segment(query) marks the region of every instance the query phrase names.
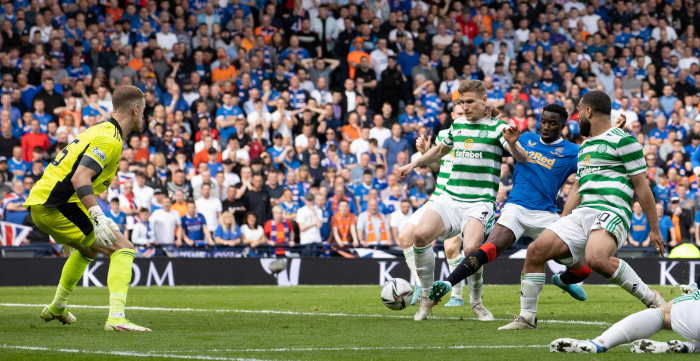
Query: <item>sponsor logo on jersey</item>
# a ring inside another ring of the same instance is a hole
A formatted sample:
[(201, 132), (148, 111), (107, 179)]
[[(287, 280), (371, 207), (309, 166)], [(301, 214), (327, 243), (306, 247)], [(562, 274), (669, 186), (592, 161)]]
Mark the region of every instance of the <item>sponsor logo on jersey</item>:
[(538, 152), (532, 151), (528, 151), (527, 154), (528, 162), (535, 163), (549, 169), (555, 164), (556, 159), (554, 158), (549, 158), (545, 156)]
[(455, 157), (469, 158), (478, 159), (483, 159), (483, 154), (482, 152), (478, 152), (462, 150), (459, 150), (455, 152)]
[(530, 147), (534, 147), (538, 144), (535, 142), (530, 141), (532, 140), (528, 140), (527, 145)]
[(599, 172), (601, 169), (601, 167), (588, 167), (581, 170), (580, 173), (579, 177), (582, 177)]
[(583, 160), (583, 164), (584, 166), (588, 166), (590, 165), (591, 157), (590, 155), (586, 155)]
[(96, 155), (98, 157), (104, 162), (106, 161), (106, 156), (102, 151), (97, 148), (99, 147), (95, 147), (92, 149), (92, 153)]
[(464, 141), (464, 148), (467, 149), (471, 149), (473, 145), (474, 141), (471, 138)]

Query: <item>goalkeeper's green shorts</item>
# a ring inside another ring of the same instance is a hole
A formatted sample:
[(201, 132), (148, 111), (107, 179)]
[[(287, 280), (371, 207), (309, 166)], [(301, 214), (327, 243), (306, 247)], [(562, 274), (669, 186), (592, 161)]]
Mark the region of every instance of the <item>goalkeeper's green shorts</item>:
[(30, 208), (31, 217), (38, 228), (53, 237), (54, 241), (59, 244), (77, 243), (89, 247), (95, 240), (92, 223), (86, 209), (82, 203), (67, 203), (54, 207), (45, 207), (41, 205), (32, 205)]

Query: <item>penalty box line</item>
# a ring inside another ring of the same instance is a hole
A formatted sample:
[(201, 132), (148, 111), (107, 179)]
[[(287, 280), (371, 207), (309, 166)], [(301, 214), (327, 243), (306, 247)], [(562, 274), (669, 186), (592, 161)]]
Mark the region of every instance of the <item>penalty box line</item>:
[[(239, 313), (285, 315), (310, 316), (333, 317), (381, 318), (413, 319), (413, 316), (407, 315), (358, 314), (338, 313), (328, 313), (306, 312), (292, 311), (270, 310), (223, 309), (178, 308), (149, 307), (137, 306), (128, 306), (128, 310), (158, 311), (175, 312), (202, 312), (225, 313)], [(541, 323), (571, 324), (588, 325), (607, 326), (611, 323), (599, 321), (561, 320), (537, 320)], [(44, 307), (44, 304), (5, 303), (0, 303), (0, 307)], [(82, 305), (70, 305), (71, 308), (102, 309), (108, 309), (110, 306)], [(469, 320), (476, 320), (476, 318), (450, 317), (431, 317), (431, 319), (444, 320), (458, 320), (462, 319)], [(502, 319), (494, 319), (494, 321), (512, 321), (512, 318), (504, 318)]]
[(5, 345), (0, 345), (0, 349), (41, 352), (87, 354), (114, 356), (138, 357), (155, 358), (168, 358), (194, 360), (217, 361), (266, 361), (253, 358), (225, 357), (198, 355), (182, 355), (158, 352), (143, 352), (121, 351), (111, 351), (91, 350), (60, 348), (39, 347), (31, 346)]

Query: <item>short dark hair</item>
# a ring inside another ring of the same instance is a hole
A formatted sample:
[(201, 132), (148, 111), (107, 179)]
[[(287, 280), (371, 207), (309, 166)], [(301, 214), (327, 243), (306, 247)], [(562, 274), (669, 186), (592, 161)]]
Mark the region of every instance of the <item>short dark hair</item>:
[(591, 108), (594, 113), (605, 114), (609, 115), (612, 111), (610, 98), (605, 92), (596, 90), (585, 93), (580, 102), (585, 105)]
[(560, 117), (560, 122), (565, 123), (568, 119), (569, 116), (567, 111), (564, 106), (554, 103), (553, 104), (549, 104), (544, 107), (543, 106), (542, 112), (544, 113), (545, 111), (555, 113), (559, 115)]

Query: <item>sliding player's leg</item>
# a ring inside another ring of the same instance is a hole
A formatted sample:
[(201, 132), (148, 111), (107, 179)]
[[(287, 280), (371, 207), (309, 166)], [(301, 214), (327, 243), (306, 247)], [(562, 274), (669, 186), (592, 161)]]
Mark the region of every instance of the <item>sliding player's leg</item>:
[[(449, 239), (445, 240), (444, 245), (445, 255), (447, 262), (449, 271), (454, 272), (456, 268), (460, 265), (464, 258), (461, 250), (462, 240), (460, 236), (456, 236)], [(464, 282), (457, 282), (452, 289), (450, 300), (444, 306), (464, 306), (462, 291), (463, 291)]]
[(108, 318), (105, 327), (105, 331), (150, 331), (150, 329), (134, 324), (126, 319), (125, 308), (128, 290), (132, 276), (132, 265), (135, 251), (133, 245), (119, 232), (115, 232), (116, 240), (113, 245), (106, 247), (93, 243), (91, 248), (110, 257), (110, 264), (108, 272), (107, 284), (110, 294), (110, 302)]
[(48, 208), (39, 205), (31, 206), (30, 212), (35, 223), (39, 229), (52, 236), (57, 243), (70, 246), (75, 250), (65, 262), (53, 301), (42, 310), (40, 317), (48, 322), (55, 319), (65, 324), (76, 322), (75, 316), (68, 311), (67, 305), (70, 296), (89, 263), (92, 262), (97, 253), (88, 247), (94, 240), (94, 235), (92, 231), (92, 224), (86, 214), (82, 212), (79, 206), (74, 204), (66, 204), (58, 207)]
[(610, 282), (618, 285), (637, 298), (648, 307), (659, 307), (665, 303), (660, 294), (650, 289), (626, 262), (614, 256), (627, 237), (627, 232), (623, 228), (622, 222), (614, 220), (620, 217), (608, 212), (601, 212), (592, 226), (585, 252), (585, 263), (598, 273), (607, 278)]

